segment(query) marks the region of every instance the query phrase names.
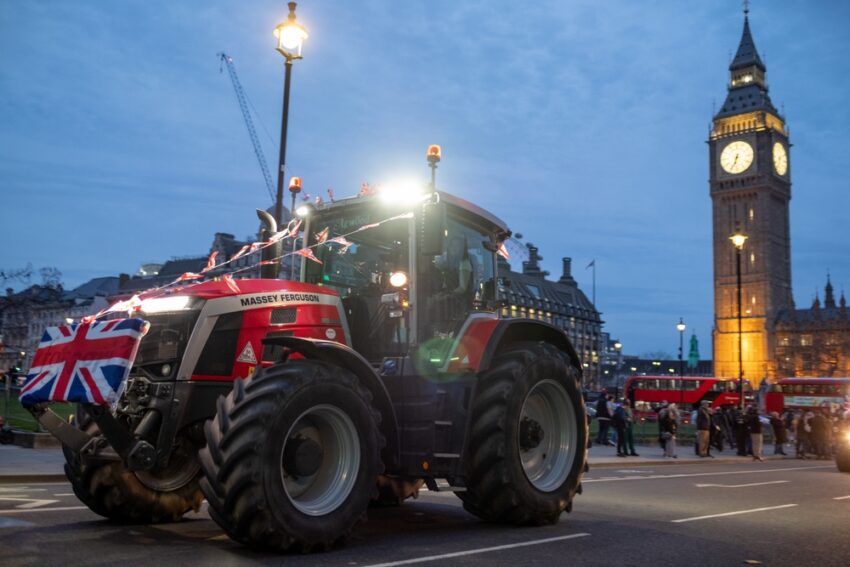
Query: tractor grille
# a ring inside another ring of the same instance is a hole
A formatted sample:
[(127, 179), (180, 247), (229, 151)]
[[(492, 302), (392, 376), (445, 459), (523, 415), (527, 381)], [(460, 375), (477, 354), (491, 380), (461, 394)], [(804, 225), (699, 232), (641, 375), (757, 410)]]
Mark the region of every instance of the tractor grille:
[[(150, 324), (150, 329), (141, 341), (134, 365), (139, 368), (150, 367), (154, 365), (158, 367), (167, 363), (175, 370), (182, 356), (199, 314), (199, 310), (187, 310), (182, 312), (147, 315), (143, 316)], [(153, 375), (160, 379), (168, 379), (172, 373), (165, 377), (158, 369)]]

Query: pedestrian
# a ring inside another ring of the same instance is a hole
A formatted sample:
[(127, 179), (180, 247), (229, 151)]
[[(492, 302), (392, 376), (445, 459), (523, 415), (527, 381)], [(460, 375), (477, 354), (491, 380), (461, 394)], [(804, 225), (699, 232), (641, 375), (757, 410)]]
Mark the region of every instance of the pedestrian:
[(770, 422), (772, 427), (774, 439), (774, 455), (787, 455), (784, 451), (784, 445), (787, 441), (787, 435), (784, 420), (780, 418), (778, 412), (773, 411), (770, 415)]
[(611, 420), (611, 422), (615, 429), (617, 437), (617, 456), (622, 457), (627, 457), (626, 441), (625, 437), (626, 421), (625, 411), (622, 402), (616, 405)]
[(608, 410), (607, 397), (607, 391), (603, 390), (596, 404), (596, 416), (599, 428), (596, 440), (596, 443), (600, 445), (608, 445), (608, 432), (610, 424), (611, 415)]
[(662, 449), (663, 454), (665, 451), (666, 440), (664, 434), (664, 422), (667, 417), (669, 409), (668, 402), (663, 400), (660, 407), (657, 411), (658, 433), (659, 444)]
[(810, 421), (811, 429), (811, 446), (818, 459), (828, 459), (828, 433), (829, 423), (822, 411), (816, 411)]
[(723, 426), (725, 419), (723, 409), (717, 409), (712, 412), (712, 425), (709, 445), (715, 447), (718, 452), (722, 452), (724, 447), (725, 433)]
[(665, 450), (664, 457), (677, 458), (676, 449), (676, 438), (678, 427), (679, 414), (675, 403), (671, 403), (666, 409), (662, 425), (663, 431), (662, 436), (665, 441)]
[(733, 411), (733, 415), (737, 453), (738, 456), (747, 456), (747, 441), (748, 433), (744, 418), (743, 410), (736, 408)]
[(753, 460), (763, 461), (762, 451), (763, 443), (762, 425), (758, 411), (755, 406), (751, 406), (748, 410), (745, 420), (746, 427), (749, 432), (751, 439)]
[(625, 436), (626, 442), (623, 450), (630, 456), (639, 456), (639, 454), (635, 452), (633, 429), (634, 423), (634, 413), (630, 401), (627, 399), (623, 401), (623, 408), (625, 416)]
[(801, 459), (807, 459), (806, 452), (809, 447), (809, 443), (812, 431), (811, 420), (813, 417), (813, 413), (809, 411), (800, 411), (797, 418), (795, 454), (796, 458)]
[(708, 400), (703, 400), (700, 404), (696, 417), (698, 448), (698, 454), (700, 458), (709, 457), (709, 450), (710, 432), (712, 425), (711, 415)]

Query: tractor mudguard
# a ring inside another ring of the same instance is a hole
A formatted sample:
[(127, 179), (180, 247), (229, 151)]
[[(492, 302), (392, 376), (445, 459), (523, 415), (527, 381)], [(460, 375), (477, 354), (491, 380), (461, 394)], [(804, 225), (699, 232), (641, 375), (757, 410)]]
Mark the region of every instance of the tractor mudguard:
[(582, 367), (579, 357), (567, 336), (562, 330), (548, 323), (536, 320), (526, 319), (500, 319), (493, 331), (482, 355), (479, 369), (489, 368), (495, 356), (511, 344), (522, 341), (540, 341), (549, 343), (568, 355), (572, 364), (581, 375)]
[(397, 420), (390, 396), (383, 382), (364, 357), (349, 347), (334, 341), (293, 337), (270, 337), (263, 339), (263, 343), (283, 346), (309, 359), (317, 359), (326, 361), (351, 371), (371, 393), (373, 406), (382, 414), (380, 428), (387, 441), (382, 456), (385, 465), (388, 469), (397, 468), (399, 464), (399, 453), (400, 449)]

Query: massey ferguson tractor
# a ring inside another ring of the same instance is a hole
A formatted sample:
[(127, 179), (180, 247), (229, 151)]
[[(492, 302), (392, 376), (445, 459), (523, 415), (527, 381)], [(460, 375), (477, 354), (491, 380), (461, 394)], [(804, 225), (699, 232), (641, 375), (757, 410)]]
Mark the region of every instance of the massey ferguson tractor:
[[(509, 317), (503, 297), (510, 282), (497, 275), (497, 255), (511, 232), (500, 219), (467, 201), (439, 191), (395, 201), (380, 193), (315, 206), (308, 216), (299, 281), (279, 280), (277, 260), (265, 262), (261, 279), (211, 279), (141, 302), (132, 315), (149, 323), (119, 399), (114, 405), (80, 404), (72, 424), (62, 421), (42, 403), (31, 408), (41, 422), (63, 442), (67, 476), (77, 497), (96, 513), (119, 523), (174, 522), (207, 500), (210, 514), (232, 539), (254, 548), (307, 551), (325, 549), (343, 540), (374, 503), (398, 503), (423, 489), (454, 491), (469, 512), (486, 521), (519, 525), (553, 524), (571, 507), (586, 466), (587, 427), (581, 393), (581, 364), (565, 333), (543, 321)], [(274, 259), (281, 249), (271, 245), (263, 254)], [(266, 214), (268, 235), (278, 228)]]

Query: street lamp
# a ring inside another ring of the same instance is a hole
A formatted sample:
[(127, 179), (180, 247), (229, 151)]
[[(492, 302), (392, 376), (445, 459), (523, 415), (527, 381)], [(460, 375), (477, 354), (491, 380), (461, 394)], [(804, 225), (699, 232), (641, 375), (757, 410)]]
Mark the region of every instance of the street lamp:
[[(306, 29), (296, 21), (295, 10), (296, 2), (288, 2), (289, 14), (287, 20), (278, 25), (274, 30), (274, 34), (277, 39), (277, 45), (276, 50), (285, 57), (285, 76), (280, 144), (279, 163), (275, 209), (275, 218), (278, 227), (282, 226), (282, 206), (287, 134), (288, 112), (292, 62), (297, 59), (302, 59), (302, 48), (304, 40), (308, 37)], [(292, 192), (292, 206), (294, 210), (296, 192)]]
[[(621, 391), (620, 384), (620, 380), (621, 376), (620, 367), (621, 366), (620, 357), (621, 350), (623, 345), (619, 340), (615, 340), (613, 344), (613, 348), (615, 349), (616, 357), (614, 372), (614, 378), (618, 391)], [(624, 390), (621, 397), (626, 398)]]
[(738, 380), (739, 406), (742, 412), (744, 408), (743, 371), (742, 342), (742, 295), (741, 272), (741, 253), (748, 236), (738, 231), (730, 237), (736, 252), (736, 270), (737, 292), (737, 309), (738, 331), (738, 351), (739, 373)]
[(680, 404), (684, 404), (684, 381), (683, 344), (683, 335), (686, 329), (686, 327), (681, 316), (680, 319), (676, 326), (676, 328), (680, 335), (678, 354), (679, 366), (680, 388)]

